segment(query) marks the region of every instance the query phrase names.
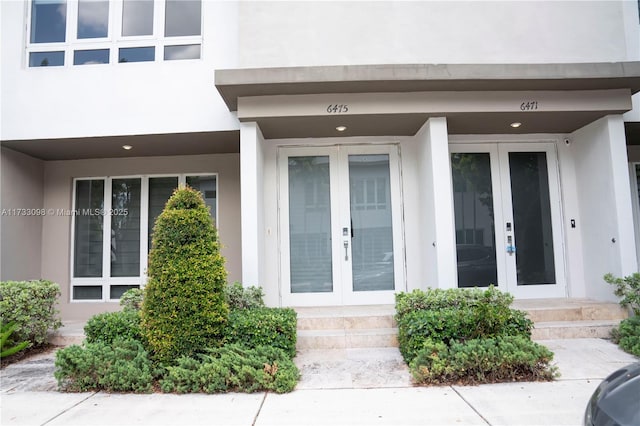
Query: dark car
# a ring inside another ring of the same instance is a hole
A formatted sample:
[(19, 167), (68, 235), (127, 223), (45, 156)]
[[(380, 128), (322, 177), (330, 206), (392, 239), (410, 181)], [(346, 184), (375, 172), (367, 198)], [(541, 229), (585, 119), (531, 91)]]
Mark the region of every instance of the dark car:
[(620, 369), (608, 376), (598, 387), (593, 394), (587, 406), (584, 418), (584, 426), (612, 426), (616, 425), (623, 426), (640, 426), (640, 362), (636, 362)]

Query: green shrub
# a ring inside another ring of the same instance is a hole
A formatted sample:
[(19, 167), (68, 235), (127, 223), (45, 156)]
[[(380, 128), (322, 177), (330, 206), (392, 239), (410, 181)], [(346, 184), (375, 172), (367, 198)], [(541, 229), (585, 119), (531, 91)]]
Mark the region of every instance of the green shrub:
[(142, 341), (142, 337), (140, 325), (140, 315), (138, 311), (132, 310), (123, 310), (125, 311), (103, 313), (92, 316), (87, 322), (84, 328), (84, 332), (88, 343), (101, 343), (110, 344), (119, 339), (135, 340)]
[(553, 358), (553, 353), (543, 346), (538, 344), (523, 336), (501, 336), (503, 337), (475, 339), (464, 342), (452, 342), (449, 346), (444, 343), (427, 339), (410, 365), (410, 370), (415, 382), (421, 384), (469, 384), (523, 381), (551, 381), (557, 376), (557, 368), (550, 364)]
[(0, 358), (6, 357), (17, 353), (27, 348), (31, 343), (27, 341), (16, 343), (11, 337), (14, 332), (16, 328), (15, 321), (10, 323), (4, 324), (0, 327)]
[(295, 357), (296, 351), (297, 327), (297, 314), (292, 308), (268, 308), (241, 309), (232, 310), (229, 315), (226, 333), (227, 342), (240, 344), (250, 348), (255, 348), (261, 346), (268, 346), (281, 349), (291, 357)]
[(138, 311), (141, 309), (143, 298), (143, 290), (139, 288), (131, 288), (122, 294), (119, 304), (123, 309), (125, 311), (131, 310), (134, 311)]
[(253, 286), (244, 288), (241, 283), (235, 282), (232, 284), (228, 284), (225, 288), (225, 297), (230, 309), (244, 309), (264, 307), (265, 305), (263, 300), (264, 294), (262, 288)]
[(460, 308), (472, 306), (485, 305), (508, 308), (513, 301), (513, 296), (508, 293), (502, 292), (493, 286), (486, 289), (473, 288), (447, 289), (429, 289), (425, 291), (416, 289), (409, 293), (396, 293), (396, 318), (399, 322), (405, 314), (421, 310), (434, 310), (446, 308)]
[(55, 305), (60, 294), (59, 286), (55, 283), (45, 280), (35, 280), (33, 281), (8, 281), (0, 282), (0, 308), (3, 323), (15, 322), (15, 329), (12, 339), (17, 342), (27, 341), (36, 346), (44, 345), (47, 341), (48, 330), (57, 330), (62, 324), (59, 318)]
[(615, 343), (619, 345), (621, 349), (636, 356), (640, 357), (640, 316), (636, 315), (622, 321), (617, 328), (612, 331), (612, 337)]
[(614, 292), (616, 296), (621, 297), (620, 304), (622, 306), (631, 309), (634, 315), (640, 316), (640, 273), (635, 273), (629, 276), (622, 278), (615, 278), (611, 273), (604, 275), (604, 280), (608, 283), (615, 286)]
[(479, 304), (475, 306), (462, 306), (416, 311), (403, 315), (398, 324), (399, 332), (398, 336), (400, 351), (408, 364), (423, 347), (425, 341), (429, 340), (442, 342), (446, 345), (453, 341), (463, 341), (487, 337), (494, 337), (504, 335), (519, 335), (530, 338), (532, 325), (524, 312), (510, 309), (502, 305)]
[(197, 392), (213, 393), (220, 392), (243, 392), (274, 391), (278, 393), (290, 392), (295, 388), (300, 372), (284, 351), (276, 348), (261, 346), (251, 349), (246, 348), (240, 345), (228, 345), (223, 347), (210, 350), (208, 355), (200, 355), (196, 358), (188, 357), (179, 358), (177, 366), (167, 366), (167, 373), (160, 382), (163, 391), (180, 393)]
[(141, 327), (155, 360), (166, 364), (181, 356), (189, 356), (210, 347), (221, 345), (229, 308), (225, 301), (226, 272), (223, 258), (220, 253), (217, 235), (207, 208), (200, 193), (190, 188), (182, 188), (175, 191), (157, 220), (154, 228), (152, 248), (149, 257), (148, 282), (145, 288), (141, 313), (142, 317)]
[(54, 377), (57, 379), (59, 388), (66, 391), (79, 392), (103, 390), (113, 392), (130, 392), (147, 393), (152, 391), (153, 372), (152, 366), (147, 353), (140, 342), (133, 340), (117, 340), (113, 344), (97, 343), (88, 343), (83, 346), (73, 345), (59, 350), (56, 354)]

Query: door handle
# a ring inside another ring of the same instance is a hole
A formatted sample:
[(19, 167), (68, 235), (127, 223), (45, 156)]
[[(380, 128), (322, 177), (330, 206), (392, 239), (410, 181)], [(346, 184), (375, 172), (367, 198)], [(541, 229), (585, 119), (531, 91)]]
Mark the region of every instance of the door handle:
[(344, 244), (345, 252), (345, 261), (348, 261), (349, 259), (348, 254), (348, 250), (349, 244), (348, 240), (345, 240), (343, 244)]
[(513, 255), (516, 251), (516, 247), (513, 244), (513, 240), (512, 236), (507, 236), (507, 244), (506, 251), (509, 255)]

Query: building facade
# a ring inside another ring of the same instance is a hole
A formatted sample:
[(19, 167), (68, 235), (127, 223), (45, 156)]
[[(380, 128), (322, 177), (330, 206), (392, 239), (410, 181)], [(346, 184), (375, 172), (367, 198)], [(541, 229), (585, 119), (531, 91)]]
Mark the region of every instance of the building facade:
[(83, 319), (97, 312), (118, 309), (117, 300), (127, 288), (144, 286), (154, 221), (174, 188), (185, 183), (202, 191), (219, 231), (230, 280), (263, 287), (269, 306), (390, 304), (396, 292), (429, 287), (450, 288), (495, 285), (519, 298), (616, 298), (601, 277), (608, 272), (623, 276), (638, 270), (639, 243), (640, 83), (640, 8), (637, 1), (299, 2), (228, 2), (189, 0), (22, 0), (2, 3), (1, 218), (1, 280), (49, 278), (62, 286), (60, 306), (64, 319)]

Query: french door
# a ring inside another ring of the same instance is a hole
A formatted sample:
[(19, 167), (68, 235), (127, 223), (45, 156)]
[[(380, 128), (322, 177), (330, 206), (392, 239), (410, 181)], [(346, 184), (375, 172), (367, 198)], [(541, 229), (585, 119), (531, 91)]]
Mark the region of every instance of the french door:
[(456, 233), (458, 287), (483, 287), (493, 284), (519, 298), (565, 297), (565, 284), (559, 187), (555, 146), (551, 143), (502, 143), (498, 144), (451, 144), (451, 161)]
[(402, 232), (399, 167), (397, 146), (346, 146), (283, 148), (279, 149), (279, 196), (281, 264), (281, 292), (283, 304), (292, 306), (394, 303), (394, 292), (404, 289), (404, 261)]

